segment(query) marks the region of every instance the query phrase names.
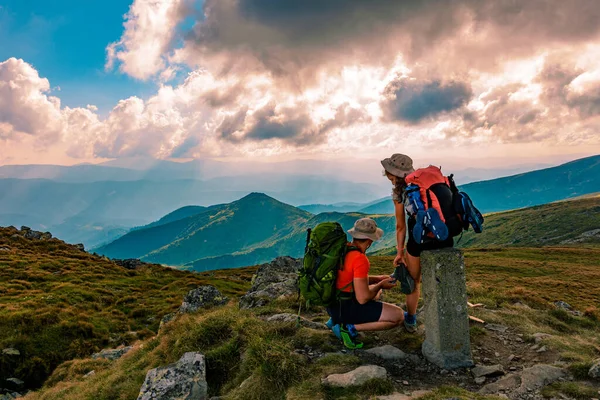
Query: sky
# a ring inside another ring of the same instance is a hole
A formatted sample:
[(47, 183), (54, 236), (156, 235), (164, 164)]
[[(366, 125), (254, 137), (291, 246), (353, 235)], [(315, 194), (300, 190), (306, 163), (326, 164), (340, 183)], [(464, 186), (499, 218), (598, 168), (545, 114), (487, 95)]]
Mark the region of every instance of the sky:
[(496, 168), (560, 162), (600, 153), (600, 6), (597, 0), (425, 0), (417, 2), (380, 0), (150, 0), (86, 2), (78, 0), (0, 0), (0, 164), (52, 163), (66, 165), (143, 157), (174, 160), (209, 159), (265, 162), (301, 159), (312, 159), (363, 163), (399, 152), (407, 154), (422, 163), (452, 162), (463, 167)]

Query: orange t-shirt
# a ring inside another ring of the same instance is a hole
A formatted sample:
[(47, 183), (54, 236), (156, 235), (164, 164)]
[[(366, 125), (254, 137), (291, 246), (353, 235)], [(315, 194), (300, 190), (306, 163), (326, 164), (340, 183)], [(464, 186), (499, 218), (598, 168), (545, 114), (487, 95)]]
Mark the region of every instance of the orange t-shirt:
[(343, 268), (338, 272), (337, 277), (336, 288), (345, 292), (353, 292), (353, 287), (351, 284), (354, 278), (367, 278), (370, 267), (370, 263), (366, 255), (359, 251), (350, 251), (345, 257)]

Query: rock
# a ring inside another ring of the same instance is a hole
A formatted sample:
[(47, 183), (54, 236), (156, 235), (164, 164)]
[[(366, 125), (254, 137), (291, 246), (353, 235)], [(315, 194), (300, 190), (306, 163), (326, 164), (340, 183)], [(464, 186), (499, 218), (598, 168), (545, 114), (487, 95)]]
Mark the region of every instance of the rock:
[(225, 304), (228, 302), (228, 298), (222, 295), (220, 291), (213, 286), (209, 285), (205, 285), (190, 291), (185, 297), (178, 311), (180, 313), (188, 313), (195, 312), (201, 309), (212, 306), (217, 306)]
[(538, 344), (542, 342), (545, 338), (548, 338), (552, 336), (552, 335), (545, 333), (536, 333), (531, 336), (533, 337), (536, 344)]
[(377, 378), (384, 379), (387, 377), (387, 372), (385, 368), (374, 365), (369, 365), (365, 366), (361, 366), (354, 370), (344, 374), (336, 374), (330, 375), (321, 380), (323, 385), (337, 387), (343, 387), (358, 386), (363, 384), (369, 380)]
[(31, 231), (31, 228), (30, 228), (26, 226), (21, 226), (20, 230), (23, 232)]
[(134, 270), (144, 265), (144, 263), (138, 259), (113, 259), (112, 261), (116, 264), (120, 266), (129, 270)]
[(498, 364), (497, 365), (487, 366), (477, 366), (471, 370), (472, 373), (475, 378), (486, 376), (490, 377), (504, 375), (504, 370), (502, 365)]
[(175, 313), (170, 313), (163, 316), (159, 325), (159, 330), (166, 324), (170, 322), (175, 318), (177, 314)]
[(525, 369), (520, 372), (510, 374), (495, 382), (485, 385), (480, 391), (481, 394), (493, 394), (501, 392), (508, 393), (508, 397), (512, 399), (516, 399), (532, 390), (537, 390), (558, 380), (567, 376), (567, 372), (563, 369), (549, 365), (539, 364)]
[[(294, 314), (290, 313), (280, 313), (282, 314), (277, 314), (270, 316), (265, 320), (268, 322), (291, 322), (296, 323), (298, 320), (298, 316)], [(307, 319), (302, 317), (301, 316), (299, 321), (300, 325), (308, 328), (322, 330), (326, 330), (328, 329), (326, 325), (322, 323), (318, 323)]]
[(80, 243), (74, 245), (77, 249), (83, 252), (85, 252), (85, 248), (84, 244)]
[(375, 397), (375, 399), (380, 400), (415, 400), (420, 398), (430, 393), (430, 391), (420, 390), (412, 392), (410, 395), (399, 393), (397, 392), (390, 395), (387, 395)]
[(542, 353), (547, 351), (547, 347), (545, 346), (543, 346), (536, 351), (538, 353)]
[(43, 232), (45, 233), (41, 233), (41, 235), (40, 239), (44, 240), (48, 240), (52, 239), (52, 234), (49, 232)]
[(92, 370), (90, 371), (83, 376), (84, 379), (86, 379), (95, 375), (95, 370)]
[(486, 382), (486, 377), (484, 376), (479, 377), (475, 378), (475, 383), (478, 384), (482, 384)]
[(25, 383), (25, 382), (17, 378), (12, 377), (14, 378), (9, 378), (4, 381), (6, 382), (3, 386), (11, 391), (18, 391), (22, 389)]
[(301, 266), (301, 260), (294, 259), (290, 257), (279, 257), (271, 262), (261, 265), (253, 277), (252, 286), (246, 294), (240, 298), (239, 305), (240, 309), (246, 309), (263, 306), (275, 299), (282, 297), (297, 295), (298, 289), (298, 272)]
[(558, 301), (554, 303), (557, 308), (562, 309), (569, 311), (573, 310), (572, 309), (571, 305), (563, 301)]
[(10, 392), (12, 393), (0, 394), (0, 400), (13, 400), (22, 397), (19, 393), (14, 392)]
[(383, 345), (385, 346), (376, 347), (365, 351), (381, 358), (385, 360), (394, 361), (403, 360), (407, 358), (407, 355), (401, 350), (393, 346), (389, 345)]
[(105, 349), (98, 353), (93, 354), (91, 357), (94, 359), (98, 359), (103, 358), (112, 361), (116, 360), (120, 358), (131, 350), (133, 346), (124, 347), (115, 349)]
[(453, 369), (472, 366), (469, 326), (464, 259), (462, 251), (452, 248), (439, 249), (441, 250), (424, 251), (421, 256), (424, 308), (426, 332), (426, 336), (421, 348), (424, 356), (431, 362), (444, 369)]
[(20, 356), (20, 351), (16, 349), (12, 348), (6, 348), (2, 350), (2, 354), (12, 356)]
[(515, 355), (513, 354), (512, 354), (507, 358), (508, 362), (514, 361), (513, 360), (515, 359)]
[(193, 352), (188, 352), (183, 355), (180, 360), (173, 364), (148, 371), (143, 385), (138, 396), (138, 400), (148, 400), (155, 399), (168, 400), (185, 399), (204, 400), (208, 398), (208, 389), (206, 379), (206, 369), (204, 357), (201, 353)]
[(503, 325), (497, 324), (486, 324), (485, 327), (486, 329), (497, 332), (501, 333), (505, 333), (508, 329), (508, 327)]
[(596, 360), (590, 369), (588, 373), (589, 378), (600, 379), (600, 359), (598, 360)]
[(10, 247), (4, 246), (0, 246), (0, 252), (7, 252), (11, 251)]

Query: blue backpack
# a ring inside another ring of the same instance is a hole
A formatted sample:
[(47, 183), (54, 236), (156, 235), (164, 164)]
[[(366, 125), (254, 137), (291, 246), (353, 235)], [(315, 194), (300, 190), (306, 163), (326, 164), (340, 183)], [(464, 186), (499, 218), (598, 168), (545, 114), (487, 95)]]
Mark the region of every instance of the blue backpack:
[(453, 204), (454, 209), (462, 222), (463, 226), (463, 230), (467, 231), (470, 225), (476, 233), (481, 233), (483, 229), (484, 218), (480, 211), (475, 207), (469, 195), (465, 192), (459, 191), (453, 179), (453, 174), (448, 177), (450, 184), (450, 188), (452, 192)]

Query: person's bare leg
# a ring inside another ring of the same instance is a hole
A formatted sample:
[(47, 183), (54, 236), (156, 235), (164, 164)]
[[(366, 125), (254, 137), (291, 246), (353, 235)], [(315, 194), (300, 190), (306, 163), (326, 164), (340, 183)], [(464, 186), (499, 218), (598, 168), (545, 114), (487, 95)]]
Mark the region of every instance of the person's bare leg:
[(406, 300), (407, 310), (410, 315), (415, 315), (417, 310), (420, 295), (421, 277), (421, 272), (420, 257), (414, 257), (407, 253), (407, 268), (410, 274), (415, 281), (415, 288), (414, 292), (406, 296)]
[(403, 310), (399, 307), (395, 305), (387, 303), (383, 303), (382, 312), (378, 322), (374, 322), (359, 324), (355, 324), (356, 331), (374, 331), (385, 330), (393, 328), (397, 326), (404, 321), (404, 314)]

